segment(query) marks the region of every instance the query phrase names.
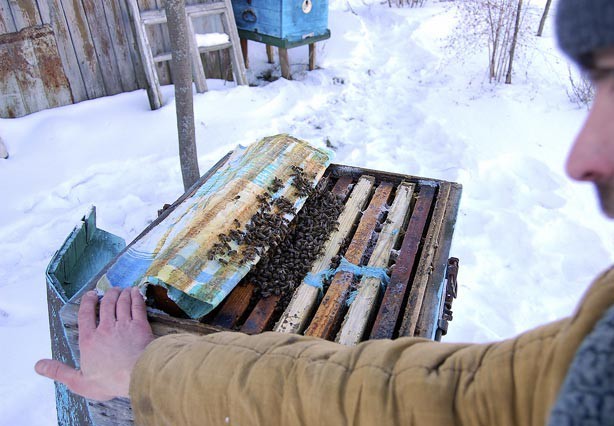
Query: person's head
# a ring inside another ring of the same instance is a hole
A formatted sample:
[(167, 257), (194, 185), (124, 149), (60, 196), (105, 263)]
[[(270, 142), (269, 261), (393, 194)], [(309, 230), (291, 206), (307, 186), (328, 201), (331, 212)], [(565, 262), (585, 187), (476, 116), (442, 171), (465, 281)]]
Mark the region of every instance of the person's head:
[(593, 182), (598, 192), (602, 209), (609, 217), (614, 218), (614, 0), (560, 0), (557, 12), (556, 23), (557, 35), (560, 47), (569, 56), (589, 75), (595, 85), (595, 97), (588, 116), (570, 151), (566, 166), (568, 175), (576, 180)]

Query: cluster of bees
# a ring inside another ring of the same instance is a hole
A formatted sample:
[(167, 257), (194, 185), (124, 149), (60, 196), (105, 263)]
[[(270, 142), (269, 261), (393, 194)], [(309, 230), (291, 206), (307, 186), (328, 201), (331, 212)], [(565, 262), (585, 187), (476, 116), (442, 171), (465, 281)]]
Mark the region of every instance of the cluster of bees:
[(271, 295), (281, 296), (280, 301), (277, 305), (278, 310), (284, 309), (289, 302), (295, 289), (309, 271), (313, 263), (321, 253), (329, 236), (338, 226), (337, 219), (343, 208), (343, 203), (323, 186), (313, 193), (297, 216), (287, 236), (276, 246), (272, 247), (246, 277), (247, 282), (255, 284), (261, 297), (267, 297)]
[[(288, 199), (282, 196), (272, 198), (276, 193), (285, 186), (282, 180), (275, 177), (268, 187), (266, 192), (255, 197), (259, 203), (258, 210), (242, 230), (242, 224), (234, 218), (234, 228), (226, 234), (222, 233), (217, 236), (218, 240), (207, 253), (208, 260), (216, 260), (224, 265), (228, 264), (228, 258), (240, 255), (238, 263), (243, 264), (254, 261), (256, 257), (262, 254), (267, 246), (273, 248), (278, 247), (288, 232), (290, 220), (288, 217), (294, 217), (296, 210), (293, 203)], [(313, 178), (308, 178), (301, 167), (292, 166), (292, 185), (300, 197), (308, 195), (313, 190), (312, 185)], [(232, 242), (236, 243), (236, 248), (233, 248)]]

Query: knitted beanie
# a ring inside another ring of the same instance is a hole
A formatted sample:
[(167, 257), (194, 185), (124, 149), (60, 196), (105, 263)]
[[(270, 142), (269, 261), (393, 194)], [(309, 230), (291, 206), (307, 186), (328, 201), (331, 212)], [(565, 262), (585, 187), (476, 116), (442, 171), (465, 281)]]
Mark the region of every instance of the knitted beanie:
[(559, 45), (564, 52), (577, 62), (585, 65), (588, 58), (598, 49), (610, 47), (614, 47), (614, 0), (559, 0), (556, 18), (556, 31)]

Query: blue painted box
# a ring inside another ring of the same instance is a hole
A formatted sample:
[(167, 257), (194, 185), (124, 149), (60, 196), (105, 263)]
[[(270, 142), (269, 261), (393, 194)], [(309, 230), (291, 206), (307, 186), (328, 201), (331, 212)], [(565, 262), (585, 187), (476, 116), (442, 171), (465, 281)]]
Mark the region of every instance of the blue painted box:
[(299, 43), (311, 38), (320, 38), (331, 33), (328, 29), (328, 0), (232, 0), (233, 12), (240, 33), (251, 32), (271, 37), (290, 44)]

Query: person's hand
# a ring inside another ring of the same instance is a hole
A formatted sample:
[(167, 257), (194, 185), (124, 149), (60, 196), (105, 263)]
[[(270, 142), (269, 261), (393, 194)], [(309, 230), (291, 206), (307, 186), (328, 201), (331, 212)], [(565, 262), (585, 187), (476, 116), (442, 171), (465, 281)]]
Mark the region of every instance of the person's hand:
[(88, 292), (82, 298), (78, 315), (80, 360), (80, 370), (76, 370), (56, 360), (43, 359), (36, 363), (35, 370), (39, 374), (64, 384), (73, 392), (87, 398), (103, 401), (118, 397), (128, 397), (131, 372), (138, 359), (145, 348), (154, 338), (146, 314), (145, 302), (136, 287), (121, 290), (113, 287), (107, 291), (100, 304), (100, 322), (96, 326), (96, 307), (98, 300), (95, 290)]

